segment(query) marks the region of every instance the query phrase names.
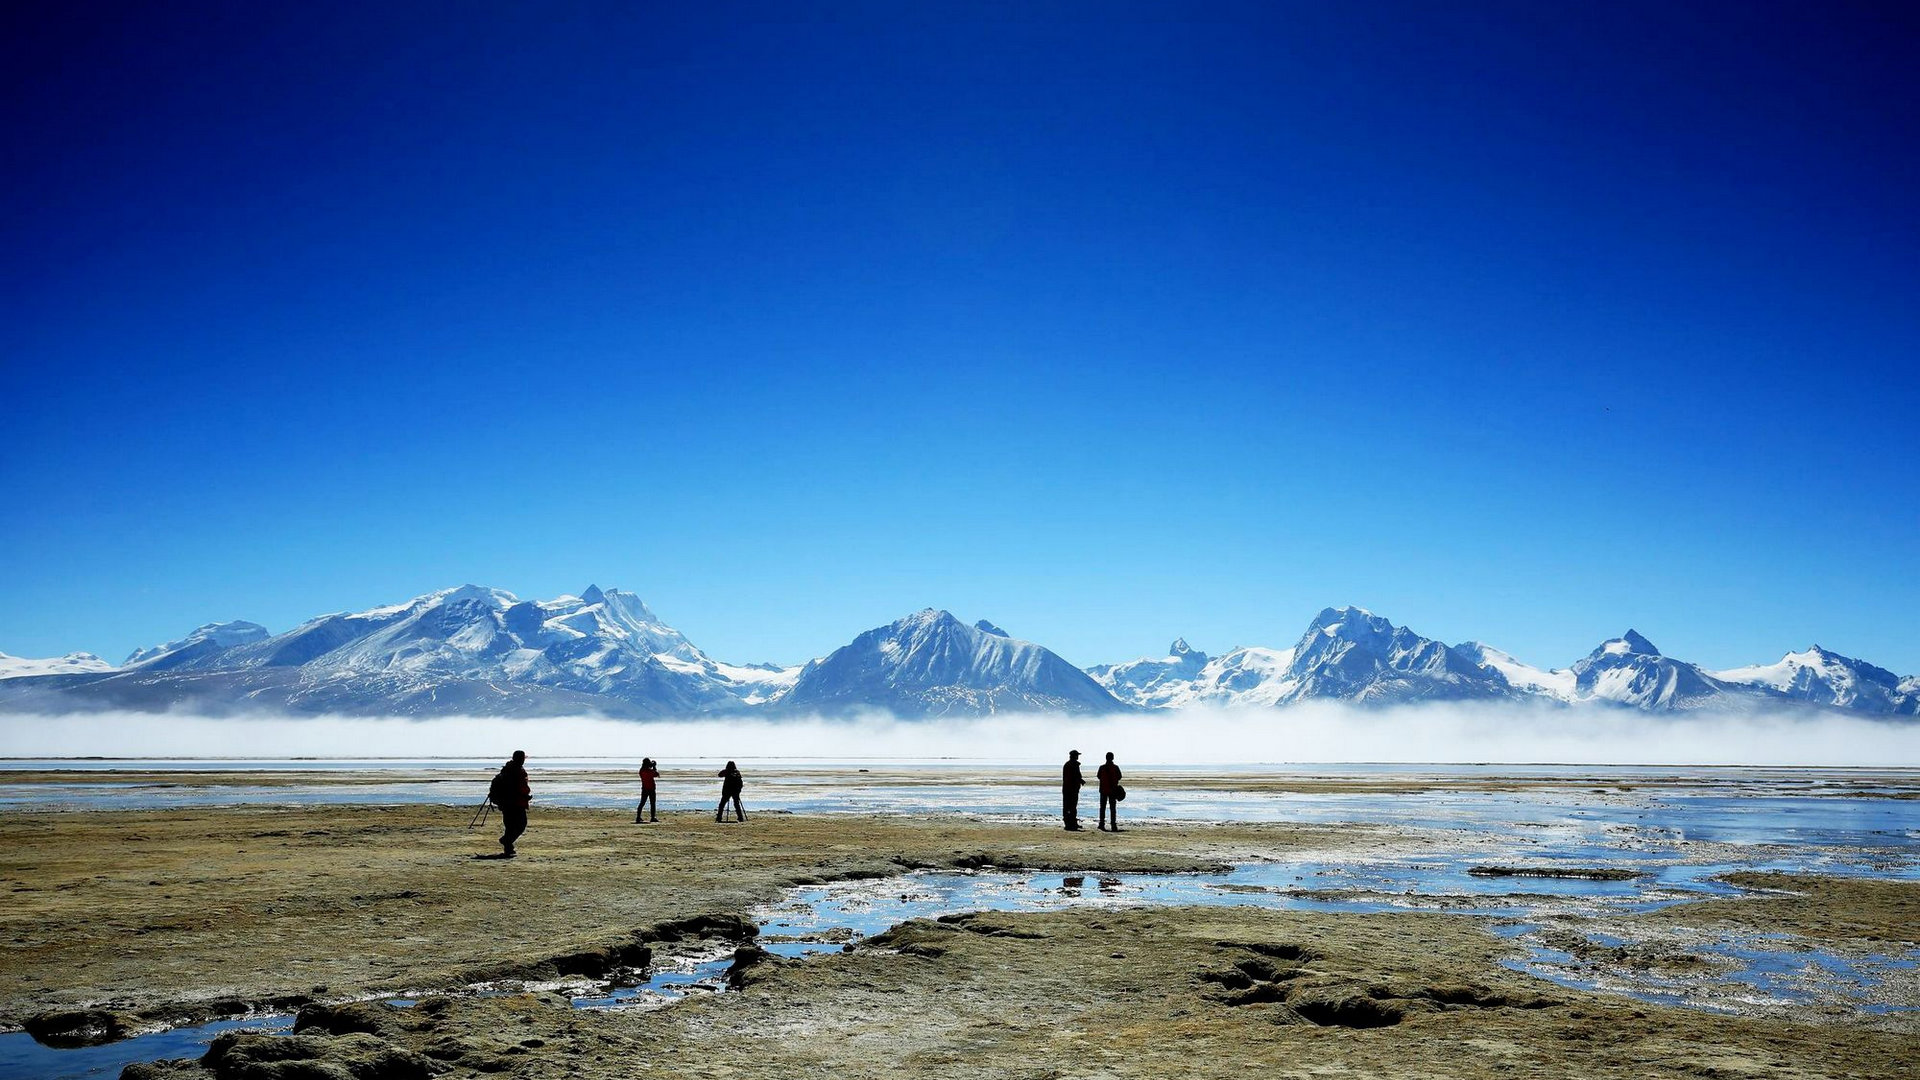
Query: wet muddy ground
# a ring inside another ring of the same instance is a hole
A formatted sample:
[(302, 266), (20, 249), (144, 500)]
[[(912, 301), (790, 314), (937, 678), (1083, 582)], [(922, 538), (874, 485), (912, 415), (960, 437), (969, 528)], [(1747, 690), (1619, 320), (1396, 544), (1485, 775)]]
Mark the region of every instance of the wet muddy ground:
[[(1205, 1075), (1229, 1065), (1296, 1075), (1906, 1075), (1920, 1027), (1920, 872), (1904, 821), (1829, 815), (1734, 830), (1631, 820), (1611, 795), (1589, 816), (1541, 813), (1529, 826), (1435, 821), (1418, 806), (1405, 822), (1145, 823), (1121, 833), (1070, 833), (1009, 815), (754, 814), (746, 825), (715, 826), (709, 813), (669, 813), (657, 827), (599, 811), (537, 808), (519, 859), (490, 860), (492, 830), (469, 829), (467, 811), (445, 806), (315, 806), (13, 813), (0, 820), (1, 1025), (35, 1024), (56, 1042), (135, 1035), (94, 1049), (50, 1050), (22, 1034), (1, 1036), (0, 1076), (114, 1075), (129, 1060), (193, 1060), (131, 1071), (151, 1076), (670, 1075)], [(188, 1030), (202, 1021), (266, 1016), (299, 1034), (250, 1037)]]

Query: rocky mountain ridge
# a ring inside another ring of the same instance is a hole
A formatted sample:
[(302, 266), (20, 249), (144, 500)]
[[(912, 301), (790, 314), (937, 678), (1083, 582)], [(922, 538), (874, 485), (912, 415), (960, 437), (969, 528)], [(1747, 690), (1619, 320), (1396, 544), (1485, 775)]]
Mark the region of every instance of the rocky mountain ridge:
[(727, 664), (712, 659), (630, 593), (591, 586), (580, 594), (533, 602), (498, 589), (467, 585), (364, 611), (322, 615), (280, 634), (245, 621), (207, 623), (176, 640), (136, 651), (117, 667), (87, 653), (39, 661), (0, 655), (0, 712), (60, 712), (95, 709), (188, 710), (215, 715), (257, 712), (524, 716), (587, 714), (642, 719), (734, 714), (935, 717), (1019, 712), (1091, 715), (1200, 706), (1261, 710), (1314, 700), (1381, 706), (1434, 701), (1533, 701), (1677, 713), (1710, 708), (1815, 707), (1897, 718), (1920, 716), (1920, 677), (1908, 677), (1816, 646), (1773, 663), (1713, 672), (1666, 655), (1633, 629), (1561, 669), (1538, 669), (1480, 641), (1447, 645), (1358, 607), (1324, 608), (1290, 648), (1240, 647), (1212, 657), (1177, 638), (1165, 655), (1081, 669), (1041, 645), (1017, 638), (985, 618), (970, 625), (931, 607), (863, 633), (825, 657), (797, 666)]

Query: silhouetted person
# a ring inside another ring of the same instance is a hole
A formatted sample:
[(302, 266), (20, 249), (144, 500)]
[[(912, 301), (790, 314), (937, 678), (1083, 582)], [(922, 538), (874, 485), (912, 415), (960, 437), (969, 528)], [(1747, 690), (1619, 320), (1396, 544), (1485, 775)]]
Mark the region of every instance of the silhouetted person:
[(743, 788), (743, 778), (735, 762), (730, 760), (717, 775), (723, 780), (719, 804), (716, 809), (716, 822), (723, 821), (727, 804), (731, 801), (738, 821), (744, 822), (745, 818), (740, 796)]
[(1111, 831), (1119, 831), (1117, 813), (1120, 794), (1121, 769), (1115, 762), (1115, 753), (1107, 752), (1105, 763), (1099, 767), (1096, 774), (1098, 783), (1100, 804), (1098, 829), (1107, 830), (1111, 821)]
[(1063, 765), (1062, 782), (1063, 814), (1065, 829), (1069, 831), (1083, 831), (1077, 819), (1079, 793), (1084, 784), (1079, 761), (1080, 751), (1074, 750), (1069, 752), (1069, 760)]
[(515, 841), (526, 831), (528, 811), (531, 796), (527, 773), (524, 766), (526, 753), (517, 749), (490, 784), (489, 797), (500, 810), (504, 831), (500, 841), (504, 857), (510, 858), (515, 855)]
[(657, 823), (657, 800), (656, 781), (659, 774), (657, 763), (652, 758), (644, 758), (638, 773), (642, 783), (642, 795), (636, 811), (635, 823), (641, 823), (650, 806), (652, 811), (651, 821)]

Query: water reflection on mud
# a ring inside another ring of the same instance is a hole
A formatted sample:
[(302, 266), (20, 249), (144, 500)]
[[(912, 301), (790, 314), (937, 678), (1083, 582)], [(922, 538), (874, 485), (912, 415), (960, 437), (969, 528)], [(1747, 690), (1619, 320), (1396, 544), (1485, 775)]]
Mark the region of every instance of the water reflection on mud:
[[(1159, 769), (1164, 787), (1129, 779), (1131, 820), (1346, 822), (1395, 827), (1408, 843), (1393, 856), (1253, 861), (1223, 873), (1175, 874), (921, 871), (894, 878), (803, 887), (755, 913), (764, 949), (788, 959), (837, 952), (910, 919), (977, 911), (1038, 912), (1088, 906), (1201, 905), (1341, 912), (1432, 910), (1479, 918), (1523, 950), (1508, 966), (1566, 986), (1697, 1008), (1738, 1011), (1805, 1006), (1873, 1013), (1915, 1008), (1920, 999), (1920, 954), (1891, 942), (1886, 953), (1842, 954), (1780, 933), (1624, 928), (1628, 918), (1691, 901), (1743, 893), (1720, 877), (1737, 870), (1772, 870), (1846, 877), (1920, 879), (1920, 775), (1853, 775), (1841, 770), (1608, 770), (1589, 767), (1355, 767), (1312, 769), (1325, 790), (1284, 790), (1305, 772)], [(484, 789), (465, 763), (95, 763), (49, 778), (50, 763), (12, 763), (5, 768), (42, 770), (34, 782), (0, 786), (0, 808), (17, 811), (314, 803), (475, 803)], [(958, 813), (1001, 819), (1042, 820), (1055, 795), (1037, 775), (998, 776), (982, 764), (892, 764), (866, 775), (847, 765), (766, 765), (747, 792), (753, 809), (803, 812)], [(49, 1050), (22, 1033), (0, 1035), (0, 1078), (113, 1076), (129, 1062), (198, 1055), (217, 1033), (241, 1027), (286, 1030), (290, 1016), (221, 1021), (79, 1050)], [(567, 986), (576, 1008), (659, 1007), (695, 994), (724, 993), (733, 949), (711, 942), (705, 950), (665, 955), (625, 985)], [(602, 761), (544, 780), (539, 804), (629, 810), (636, 792)], [(709, 788), (662, 789), (666, 808), (708, 808)], [(166, 768), (231, 773), (234, 781), (169, 782)], [(1489, 863), (1523, 871), (1518, 877), (1474, 873)], [(1581, 874), (1595, 867), (1614, 871), (1610, 879)], [(351, 771), (351, 784), (319, 774)]]

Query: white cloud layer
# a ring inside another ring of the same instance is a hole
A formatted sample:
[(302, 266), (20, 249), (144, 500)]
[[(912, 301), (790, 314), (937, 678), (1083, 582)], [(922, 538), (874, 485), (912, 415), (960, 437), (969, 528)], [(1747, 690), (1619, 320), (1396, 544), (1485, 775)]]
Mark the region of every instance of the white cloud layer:
[(1111, 750), (1131, 764), (1217, 764), (1377, 762), (1428, 763), (1699, 764), (1920, 767), (1920, 722), (1878, 720), (1810, 710), (1770, 713), (1655, 715), (1621, 710), (1479, 705), (1426, 705), (1370, 710), (1328, 703), (1241, 712), (1198, 710), (1092, 719), (1045, 716), (906, 721), (877, 716), (858, 720), (717, 719), (645, 722), (576, 717), (538, 719), (302, 717), (210, 718), (186, 715), (116, 713), (0, 716), (0, 757), (298, 757), (491, 758), (517, 747), (539, 757), (801, 757), (837, 760), (954, 758), (1053, 763), (1072, 747), (1092, 756)]

